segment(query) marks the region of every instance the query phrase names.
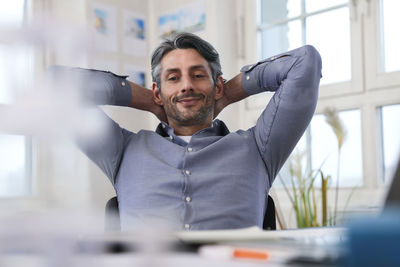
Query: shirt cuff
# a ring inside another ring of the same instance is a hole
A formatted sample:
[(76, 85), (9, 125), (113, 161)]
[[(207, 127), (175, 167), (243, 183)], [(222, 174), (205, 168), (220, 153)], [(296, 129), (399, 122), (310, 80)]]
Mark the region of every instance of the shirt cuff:
[(252, 95), (267, 91), (276, 91), (279, 87), (282, 81), (286, 78), (287, 74), (295, 62), (297, 61), (298, 57), (304, 54), (304, 49), (300, 48), (277, 55), (260, 61), (255, 64), (247, 65), (243, 67), (240, 71), (243, 73), (242, 78), (242, 86), (244, 90), (248, 95)]
[[(132, 93), (130, 83), (125, 79), (129, 76), (125, 76), (117, 75), (111, 72), (105, 72), (104, 77), (107, 81), (107, 82), (110, 86), (111, 92), (110, 90), (110, 95), (112, 103), (109, 104), (120, 106), (129, 106), (132, 97)], [(100, 73), (103, 71), (97, 71)]]
[(257, 80), (257, 76), (255, 71), (250, 71), (259, 63), (255, 64), (247, 65), (241, 68), (240, 72), (242, 72), (242, 86), (244, 91), (249, 95), (253, 95), (259, 93), (263, 91), (258, 84)]

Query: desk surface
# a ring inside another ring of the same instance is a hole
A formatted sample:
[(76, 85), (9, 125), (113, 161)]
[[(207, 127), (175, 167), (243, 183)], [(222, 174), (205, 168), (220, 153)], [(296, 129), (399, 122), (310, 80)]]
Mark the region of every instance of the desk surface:
[[(181, 252), (168, 249), (164, 245), (174, 239), (186, 245), (196, 244), (217, 251), (222, 247), (249, 249), (268, 253), (268, 266), (284, 266), (291, 259), (307, 254), (308, 259), (324, 259), (327, 250), (323, 247), (334, 245), (343, 240), (346, 230), (342, 228), (314, 228), (298, 230), (276, 231), (263, 231), (257, 227), (238, 230), (182, 232), (175, 233), (171, 236), (152, 240), (156, 235), (143, 240), (144, 236), (127, 233), (120, 233), (85, 236), (79, 239), (78, 253), (73, 251), (55, 249), (39, 255), (14, 254), (0, 255), (0, 265), (9, 267), (20, 266), (28, 267), (33, 266), (37, 267), (46, 266), (122, 266), (157, 266), (192, 267), (203, 266), (212, 267), (235, 266), (259, 266), (267, 264), (265, 260), (245, 259), (240, 259), (217, 254), (203, 254), (195, 252)], [(104, 251), (110, 244), (131, 245), (132, 251), (126, 250), (125, 253), (115, 254)], [(54, 244), (55, 248), (60, 244)], [(66, 265), (60, 265), (60, 261)]]

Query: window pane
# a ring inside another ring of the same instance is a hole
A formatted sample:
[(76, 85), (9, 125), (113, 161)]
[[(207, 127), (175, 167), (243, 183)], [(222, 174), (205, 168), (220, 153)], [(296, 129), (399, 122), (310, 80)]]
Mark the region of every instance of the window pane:
[(284, 19), (299, 16), (301, 13), (301, 0), (262, 0), (260, 5), (261, 9), (261, 23), (272, 23), (284, 20)]
[(0, 104), (11, 104), (17, 89), (24, 90), (29, 85), (29, 81), (32, 79), (33, 53), (33, 49), (26, 46), (19, 45), (7, 46), (0, 44)]
[[(342, 147), (340, 162), (340, 174), (339, 183), (341, 187), (360, 186), (363, 184), (362, 175), (361, 122), (360, 110), (343, 111), (339, 113), (339, 117), (342, 121), (347, 131), (347, 138)], [(321, 168), (325, 175), (331, 175), (332, 179), (330, 185), (332, 186), (336, 185), (337, 176), (338, 150), (337, 139), (331, 128), (325, 121), (325, 116), (321, 115), (315, 115), (311, 123), (311, 145), (312, 169), (318, 169), (325, 160), (325, 162)]]
[(400, 114), (400, 104), (395, 105), (385, 106), (380, 108), (381, 122), (382, 139), (383, 169), (383, 176), (386, 183), (390, 182), (393, 175), (399, 159), (400, 155), (400, 126), (399, 122)]
[(2, 2), (1, 0), (0, 17), (0, 25), (10, 27), (21, 26), (23, 21), (24, 4), (24, 0), (3, 0)]
[[(0, 44), (0, 103), (10, 103), (12, 98), (11, 93), (12, 82), (12, 78), (15, 67), (21, 63), (22, 66), (28, 66), (29, 59), (27, 59), (26, 54), (22, 55), (16, 51), (14, 46), (7, 46), (1, 43)], [(7, 27), (17, 27), (22, 26), (24, 14), (24, 0), (6, 0), (2, 1), (0, 11), (0, 28)], [(20, 77), (20, 73), (23, 73), (27, 74), (26, 69), (18, 71)], [(17, 80), (21, 80), (19, 76)]]
[(306, 42), (316, 47), (320, 53), (322, 58), (322, 75), (321, 84), (328, 84), (338, 82), (347, 81), (351, 79), (351, 64), (350, 41), (349, 9), (346, 7), (308, 17), (306, 21)]
[[(27, 195), (31, 193), (31, 158), (30, 143), (26, 137), (18, 135), (12, 135), (0, 134), (0, 197), (11, 197)], [(29, 81), (32, 75), (32, 66), (33, 54), (32, 49), (22, 44), (18, 45), (12, 44), (12, 45), (0, 43), (0, 104), (10, 104), (13, 100), (13, 92), (18, 89), (27, 87), (26, 85)], [(1, 2), (0, 17), (0, 28), (13, 28), (22, 26), (24, 17), (24, 0), (6, 0)]]
[(30, 193), (30, 186), (28, 174), (30, 171), (27, 166), (25, 155), (27, 154), (26, 147), (26, 139), (24, 136), (14, 135), (8, 135), (0, 134), (0, 148), (1, 146), (0, 155), (0, 197), (9, 197), (26, 195)]
[(400, 70), (400, 60), (399, 62), (400, 54), (400, 37), (398, 28), (400, 24), (400, 17), (398, 13), (400, 9), (400, 1), (396, 0), (381, 0), (381, 10), (382, 8), (381, 17), (381, 29), (382, 33), (381, 35), (383, 39), (382, 41), (383, 45), (382, 49), (383, 71), (388, 72), (396, 71)]
[(296, 20), (291, 22), (275, 26), (271, 28), (261, 31), (261, 58), (262, 59), (296, 48), (302, 45), (301, 32), (301, 24), (300, 20)]
[(317, 0), (306, 0), (306, 12), (308, 12), (308, 13), (335, 6), (348, 3), (348, 0), (323, 0), (325, 1)]

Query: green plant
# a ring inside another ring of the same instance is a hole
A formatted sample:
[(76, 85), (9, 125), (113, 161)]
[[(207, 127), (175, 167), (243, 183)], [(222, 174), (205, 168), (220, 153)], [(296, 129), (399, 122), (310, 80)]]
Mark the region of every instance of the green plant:
[[(337, 140), (338, 148), (338, 152), (337, 179), (335, 191), (335, 198), (334, 211), (333, 215), (329, 214), (328, 197), (329, 183), (331, 179), (331, 175), (325, 175), (321, 169), (325, 161), (321, 165), (318, 169), (307, 171), (303, 165), (305, 152), (296, 150), (291, 156), (289, 160), (289, 168), (291, 179), (290, 189), (285, 183), (281, 176), (280, 178), (281, 182), (291, 202), (295, 212), (297, 225), (298, 228), (336, 225), (337, 207), (339, 187), (341, 150), (347, 136), (347, 132), (335, 109), (326, 109), (324, 113), (326, 121), (333, 131)], [(321, 181), (321, 185), (319, 193), (319, 197), (316, 196), (316, 189), (314, 184), (319, 174)], [(320, 200), (321, 211), (319, 216), (318, 209), (318, 197)]]

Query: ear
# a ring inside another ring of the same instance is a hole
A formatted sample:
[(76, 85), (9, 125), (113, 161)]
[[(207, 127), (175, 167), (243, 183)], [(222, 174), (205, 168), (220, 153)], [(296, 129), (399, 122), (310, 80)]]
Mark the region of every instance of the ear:
[(163, 102), (160, 96), (161, 93), (160, 92), (159, 88), (158, 88), (156, 83), (154, 82), (153, 81), (152, 86), (153, 98), (156, 104), (161, 105), (159, 106), (163, 106)]
[(217, 82), (215, 90), (215, 100), (217, 100), (221, 99), (224, 95), (224, 81), (222, 77), (223, 76), (219, 76), (217, 80)]

